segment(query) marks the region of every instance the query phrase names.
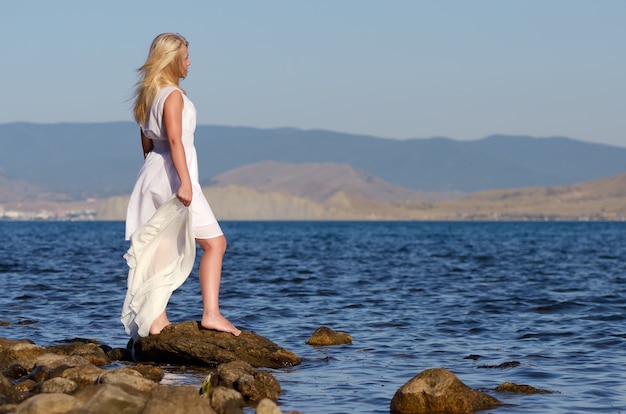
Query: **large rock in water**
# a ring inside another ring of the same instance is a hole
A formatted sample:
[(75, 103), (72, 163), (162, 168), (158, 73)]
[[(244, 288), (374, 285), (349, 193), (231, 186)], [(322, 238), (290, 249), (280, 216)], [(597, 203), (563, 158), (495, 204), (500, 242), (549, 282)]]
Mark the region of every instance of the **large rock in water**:
[(160, 334), (141, 338), (134, 345), (136, 360), (143, 361), (162, 362), (174, 364), (188, 364), (202, 366), (216, 366), (220, 364), (238, 360), (244, 361), (255, 367), (277, 368), (298, 365), (301, 361), (300, 357), (265, 338), (252, 332), (243, 332), (237, 337), (229, 333), (207, 330), (201, 327), (199, 322), (189, 321), (167, 326)]
[(494, 408), (501, 405), (500, 401), (484, 393), (475, 390), (465, 385), (451, 372), (442, 368), (436, 368), (423, 371), (397, 390), (391, 402), (390, 411), (395, 414), (447, 413), (473, 413), (477, 411)]

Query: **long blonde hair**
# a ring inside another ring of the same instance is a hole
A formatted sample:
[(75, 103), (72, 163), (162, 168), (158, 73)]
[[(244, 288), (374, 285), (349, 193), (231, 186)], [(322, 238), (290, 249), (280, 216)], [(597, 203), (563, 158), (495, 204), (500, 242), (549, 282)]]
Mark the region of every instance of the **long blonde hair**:
[(151, 44), (148, 57), (146, 61), (138, 70), (140, 78), (136, 85), (134, 109), (134, 118), (142, 126), (146, 121), (148, 112), (159, 90), (167, 86), (174, 86), (178, 87), (181, 73), (180, 67), (184, 56), (182, 56), (181, 49), (183, 45), (188, 46), (188, 42), (182, 35), (174, 33), (164, 33), (157, 36)]

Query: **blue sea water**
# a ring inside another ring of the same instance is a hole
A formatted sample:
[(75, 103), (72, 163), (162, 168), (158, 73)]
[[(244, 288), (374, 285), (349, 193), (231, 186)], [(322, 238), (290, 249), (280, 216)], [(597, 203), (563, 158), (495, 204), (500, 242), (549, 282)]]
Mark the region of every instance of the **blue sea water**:
[[(221, 297), (222, 312), (238, 326), (264, 336), (304, 358), (300, 366), (272, 371), (284, 388), (279, 403), (283, 411), (298, 410), (307, 413), (387, 413), (395, 390), (426, 368), (443, 367), (455, 373), (467, 386), (487, 392), (506, 404), (487, 413), (618, 413), (626, 409), (626, 222), (222, 222), (229, 244), (224, 264)], [(113, 347), (124, 347), (128, 340), (118, 319), (126, 288), (127, 267), (122, 256), (128, 247), (123, 238), (123, 222), (0, 222), (0, 319), (11, 323), (0, 327), (0, 338), (27, 338), (42, 346), (77, 337), (94, 338)], [(202, 312), (197, 267), (187, 281), (173, 296), (167, 311), (173, 321), (198, 320)], [(315, 348), (304, 343), (320, 325), (353, 335), (353, 345)], [(503, 382), (529, 385), (554, 393), (529, 395), (495, 392), (495, 387)], [(201, 385), (203, 372), (169, 372), (163, 381)], [(492, 367), (512, 362), (507, 369)]]

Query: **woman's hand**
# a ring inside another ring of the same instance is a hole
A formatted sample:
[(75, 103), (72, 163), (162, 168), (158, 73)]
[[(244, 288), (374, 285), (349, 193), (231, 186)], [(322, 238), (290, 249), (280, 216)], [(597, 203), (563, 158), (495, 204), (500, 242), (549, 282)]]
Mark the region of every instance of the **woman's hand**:
[(192, 188), (190, 184), (186, 185), (185, 184), (181, 184), (177, 193), (177, 197), (183, 205), (187, 207), (191, 204), (192, 198)]

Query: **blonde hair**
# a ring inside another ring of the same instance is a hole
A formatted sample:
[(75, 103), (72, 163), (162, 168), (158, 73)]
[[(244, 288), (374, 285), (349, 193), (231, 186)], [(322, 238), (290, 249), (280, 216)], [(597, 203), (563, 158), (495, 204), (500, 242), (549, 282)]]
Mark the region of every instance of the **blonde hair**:
[(183, 45), (188, 46), (188, 42), (182, 35), (175, 33), (164, 33), (157, 36), (151, 44), (148, 57), (146, 61), (138, 70), (140, 78), (136, 85), (134, 109), (134, 118), (142, 126), (146, 121), (148, 112), (159, 90), (167, 86), (174, 86), (178, 87), (181, 73), (180, 69), (183, 58), (181, 50)]

